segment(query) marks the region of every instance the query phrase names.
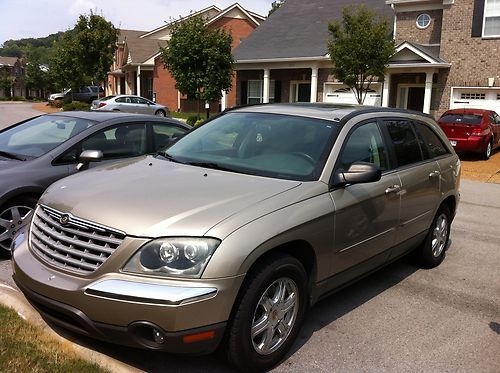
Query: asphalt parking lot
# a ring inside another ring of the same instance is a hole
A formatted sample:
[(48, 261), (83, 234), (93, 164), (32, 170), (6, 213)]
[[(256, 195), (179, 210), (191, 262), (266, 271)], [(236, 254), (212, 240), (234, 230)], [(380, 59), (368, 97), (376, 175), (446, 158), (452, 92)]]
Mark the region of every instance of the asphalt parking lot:
[[(457, 215), (452, 227), (451, 242), (446, 259), (440, 267), (430, 270), (419, 269), (405, 258), (322, 301), (310, 310), (306, 322), (290, 355), (275, 371), (282, 372), (500, 372), (500, 224), (500, 184), (463, 180), (461, 190), (462, 197)], [(66, 335), (70, 339), (107, 355), (128, 365), (131, 370), (181, 372), (229, 371), (216, 356), (200, 357), (181, 357), (120, 347)], [(9, 261), (0, 260), (0, 282), (11, 282)], [(0, 103), (0, 128), (5, 121), (7, 110)], [(28, 106), (19, 104), (15, 111), (32, 109)], [(19, 114), (7, 114), (13, 117)]]

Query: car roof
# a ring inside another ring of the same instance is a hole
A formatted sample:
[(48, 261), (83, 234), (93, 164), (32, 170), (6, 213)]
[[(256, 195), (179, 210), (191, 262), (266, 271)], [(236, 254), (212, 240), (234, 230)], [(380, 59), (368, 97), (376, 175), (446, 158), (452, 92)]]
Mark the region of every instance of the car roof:
[(421, 112), (393, 108), (343, 104), (323, 103), (274, 103), (272, 104), (261, 104), (242, 106), (231, 109), (228, 111), (241, 112), (266, 113), (277, 114), (284, 114), (310, 117), (338, 122), (351, 117), (367, 113), (383, 112), (392, 113), (407, 113), (427, 117), (434, 120), (434, 118)]
[[(134, 114), (121, 112), (111, 111), (107, 112), (103, 111), (69, 111), (67, 112), (63, 112), (48, 114), (45, 116), (56, 116), (61, 117), (76, 118), (95, 121), (100, 122), (117, 119), (137, 120), (160, 121), (167, 121), (172, 122), (172, 118), (167, 118), (150, 115), (142, 114)], [(173, 120), (177, 123), (181, 123), (178, 120)]]

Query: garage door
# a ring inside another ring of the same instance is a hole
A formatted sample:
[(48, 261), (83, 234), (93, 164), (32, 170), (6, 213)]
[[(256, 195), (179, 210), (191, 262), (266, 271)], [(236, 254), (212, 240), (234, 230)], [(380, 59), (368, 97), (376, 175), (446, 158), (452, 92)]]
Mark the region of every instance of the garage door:
[[(354, 92), (348, 87), (342, 84), (329, 84), (325, 84), (325, 89), (324, 102), (343, 104), (357, 104), (357, 101)], [(367, 94), (363, 105), (377, 106), (381, 106), (380, 93), (380, 88), (378, 84), (370, 86), (370, 90)]]
[(460, 88), (453, 88), (452, 93), (452, 98), (450, 107), (451, 109), (462, 108), (475, 108), (493, 110), (500, 114), (500, 89)]

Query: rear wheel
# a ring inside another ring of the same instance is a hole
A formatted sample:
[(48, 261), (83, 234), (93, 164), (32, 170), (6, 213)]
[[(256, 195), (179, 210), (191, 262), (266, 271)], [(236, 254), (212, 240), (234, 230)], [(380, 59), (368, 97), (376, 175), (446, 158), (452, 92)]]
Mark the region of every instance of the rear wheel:
[(10, 256), (10, 247), (13, 239), (18, 232), (26, 227), (31, 220), (32, 214), (37, 201), (35, 198), (29, 197), (11, 200), (0, 208), (0, 255), (6, 257)]
[(155, 114), (157, 116), (165, 117), (166, 116), (166, 112), (163, 110), (160, 109), (156, 111)]
[(482, 154), (482, 158), (485, 160), (488, 160), (490, 158), (492, 150), (493, 144), (492, 145), (492, 140), (490, 139), (486, 147), (486, 148)]
[(241, 295), (236, 303), (234, 313), (229, 325), (228, 330), (226, 351), (229, 362), (242, 371), (261, 371), (269, 369), (281, 361), (292, 345), (299, 331), (308, 304), (307, 277), (305, 269), (299, 261), (293, 257), (285, 255), (277, 255), (269, 258), (250, 274), (241, 291)]
[(426, 268), (432, 268), (438, 266), (444, 259), (449, 240), (451, 224), (451, 216), (449, 208), (446, 206), (442, 206), (438, 211), (432, 223), (424, 243), (417, 252), (418, 259), (421, 265)]

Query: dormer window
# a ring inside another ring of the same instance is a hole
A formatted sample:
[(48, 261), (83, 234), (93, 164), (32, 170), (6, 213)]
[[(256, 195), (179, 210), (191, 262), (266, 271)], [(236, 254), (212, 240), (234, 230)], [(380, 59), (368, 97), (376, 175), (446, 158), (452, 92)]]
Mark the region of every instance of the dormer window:
[(430, 14), (422, 13), (417, 17), (416, 24), (419, 29), (425, 29), (429, 26), (431, 22), (431, 17), (428, 15)]

